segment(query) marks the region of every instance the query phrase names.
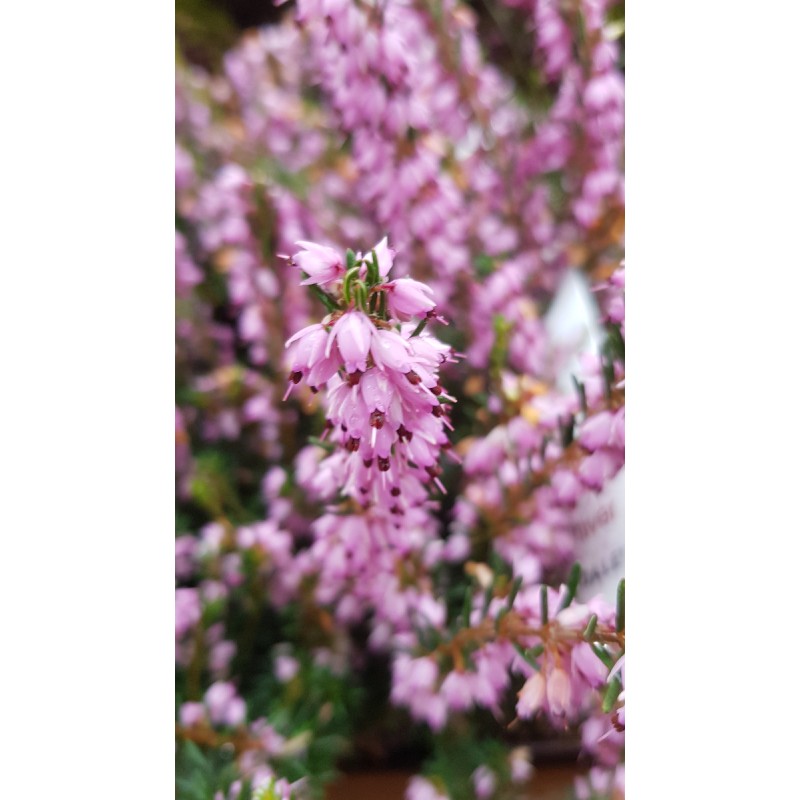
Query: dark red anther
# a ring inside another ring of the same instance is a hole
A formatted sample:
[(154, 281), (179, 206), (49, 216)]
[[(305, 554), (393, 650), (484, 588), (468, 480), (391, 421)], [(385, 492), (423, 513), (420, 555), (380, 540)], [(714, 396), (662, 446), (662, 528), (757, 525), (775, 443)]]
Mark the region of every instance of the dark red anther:
[(398, 428), (397, 432), (399, 441), (410, 441), (413, 436), (413, 432), (407, 430), (402, 423)]
[(385, 419), (385, 415), (381, 411), (376, 410), (371, 413), (370, 418), (370, 425), (375, 428), (379, 430), (383, 427)]
[(318, 387), (314, 386), (310, 386), (309, 388), (313, 394), (317, 394), (319, 391)]
[(389, 509), (391, 514), (398, 515), (403, 515), (404, 513), (403, 509), (396, 505), (394, 505)]
[(443, 387), (437, 383), (431, 390), (433, 394), (437, 395), (437, 396), (441, 394), (443, 391)]
[(439, 417), (443, 416), (443, 411), (440, 405), (437, 405), (432, 407), (431, 412), (435, 417)]
[(439, 476), (442, 471), (440, 467), (434, 464), (425, 468), (427, 472), (431, 478), (435, 478)]
[(379, 470), (385, 472), (389, 470), (390, 466), (390, 460), (388, 457), (384, 458), (382, 457), (378, 457), (378, 466)]
[(393, 487), (390, 492), (392, 496), (396, 497), (400, 495), (401, 491), (399, 487)]
[(348, 451), (353, 452), (357, 452), (359, 448), (360, 444), (360, 439), (354, 437), (350, 437), (345, 446)]
[(366, 468), (370, 468), (373, 464), (373, 460), (374, 459), (371, 458), (367, 459), (363, 459), (363, 463)]
[(296, 385), (299, 383), (303, 376), (302, 372), (298, 371), (294, 371), (289, 375), (289, 380)]
[(349, 386), (353, 386), (358, 385), (361, 377), (363, 373), (358, 370), (347, 374)]
[(420, 377), (415, 371), (411, 370), (406, 373), (406, 377), (412, 385), (418, 385), (421, 381)]

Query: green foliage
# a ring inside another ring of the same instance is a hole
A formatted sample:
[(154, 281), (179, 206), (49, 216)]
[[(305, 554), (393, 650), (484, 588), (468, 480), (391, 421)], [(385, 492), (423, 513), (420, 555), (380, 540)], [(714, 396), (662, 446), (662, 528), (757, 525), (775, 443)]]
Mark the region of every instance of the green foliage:
[[(176, 761), (176, 800), (213, 800), (216, 793), (220, 791), (226, 796), (231, 784), (239, 775), (233, 756), (233, 749), (202, 749), (192, 741), (180, 741), (177, 746)], [(249, 787), (243, 786), (236, 800), (245, 800), (249, 795)]]
[(237, 29), (227, 12), (217, 3), (207, 0), (175, 0), (175, 21), (177, 41), (182, 53), (191, 61), (209, 68), (217, 68), (221, 63), (222, 57), (227, 50), (235, 44), (238, 33)]
[(431, 758), (425, 763), (423, 771), (426, 777), (447, 794), (450, 800), (476, 800), (473, 776), (478, 767), (485, 767), (491, 770), (496, 780), (496, 789), (492, 796), (493, 800), (508, 800), (515, 795), (510, 779), (507, 745), (497, 738), (482, 736), (475, 721), (466, 717), (457, 720), (442, 732), (433, 737)]
[(620, 330), (620, 326), (616, 324), (608, 324), (606, 327), (606, 338), (602, 346), (601, 352), (606, 359), (612, 362), (617, 360), (624, 363), (625, 359), (625, 342)]

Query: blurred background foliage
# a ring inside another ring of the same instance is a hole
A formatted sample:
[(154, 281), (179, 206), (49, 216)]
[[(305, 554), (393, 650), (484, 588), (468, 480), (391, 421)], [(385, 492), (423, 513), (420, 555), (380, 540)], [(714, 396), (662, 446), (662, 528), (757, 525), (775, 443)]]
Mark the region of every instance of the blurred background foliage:
[[(211, 70), (217, 69), (226, 50), (233, 46), (243, 30), (275, 22), (285, 14), (292, 13), (294, 2), (290, 1), (277, 7), (271, 0), (176, 0), (176, 34), (178, 47), (183, 57), (189, 61)], [(479, 33), (490, 59), (505, 70), (513, 79), (518, 89), (534, 102), (543, 100), (547, 95), (547, 87), (543, 85), (538, 73), (530, 68), (533, 62), (534, 40), (527, 29), (523, 13), (493, 0), (467, 0), (478, 16)], [(620, 28), (620, 66), (624, 74), (624, 30), (625, 4), (623, 0), (612, 4), (607, 17)]]

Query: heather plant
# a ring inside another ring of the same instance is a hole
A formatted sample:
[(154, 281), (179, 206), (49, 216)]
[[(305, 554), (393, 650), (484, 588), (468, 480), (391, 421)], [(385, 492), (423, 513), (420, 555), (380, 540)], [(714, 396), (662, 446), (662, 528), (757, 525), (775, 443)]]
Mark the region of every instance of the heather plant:
[[(590, 770), (574, 785), (578, 799), (624, 795), (625, 591), (595, 592), (576, 515), (588, 498), (604, 496), (624, 468), (625, 332), (623, 244), (622, 107), (618, 10), (599, 0), (507, 2), (490, 19), (515, 21), (513, 70), (483, 40), (485, 19), (461, 2), (372, 2), (300, 0), (275, 23), (247, 33), (212, 72), (179, 56), (176, 72), (176, 687), (177, 791), (181, 798), (323, 798), (326, 785), (346, 763), (388, 763), (400, 754), (419, 768), (407, 788), (407, 800), (521, 797), (544, 741), (573, 744)], [(565, 277), (582, 274), (603, 333), (595, 343), (557, 341), (549, 320)]]

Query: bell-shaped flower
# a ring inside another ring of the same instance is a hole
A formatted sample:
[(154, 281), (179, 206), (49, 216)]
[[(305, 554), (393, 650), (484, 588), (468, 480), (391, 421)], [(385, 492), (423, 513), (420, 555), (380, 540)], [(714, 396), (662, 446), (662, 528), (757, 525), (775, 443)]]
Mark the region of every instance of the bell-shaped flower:
[(413, 317), (423, 317), (435, 309), (436, 305), (433, 299), (433, 290), (425, 284), (410, 278), (400, 278), (385, 284), (384, 289), (386, 293), (388, 309), (391, 315), (398, 319), (403, 320)]
[(373, 358), (379, 369), (408, 373), (412, 367), (409, 350), (406, 340), (395, 331), (387, 330), (376, 330), (372, 348)]
[(570, 680), (566, 672), (561, 667), (557, 667), (550, 672), (547, 681), (547, 698), (550, 709), (553, 714), (559, 716), (566, 714), (570, 707), (572, 693)]
[(326, 246), (299, 240), (296, 244), (305, 249), (292, 256), (291, 262), (309, 276), (301, 282), (301, 285), (325, 284), (344, 276), (345, 268), (342, 257), (335, 249)]
[(533, 716), (541, 706), (545, 697), (546, 687), (544, 678), (540, 672), (536, 672), (530, 677), (529, 677), (518, 694), (518, 700), (516, 709), (519, 717), (524, 719)]
[(349, 374), (358, 370), (365, 372), (367, 368), (367, 358), (369, 354), (372, 337), (375, 331), (374, 327), (367, 316), (361, 311), (353, 310), (344, 314), (332, 327), (326, 349), (326, 356), (330, 356), (332, 346), (335, 340), (346, 369)]
[(379, 275), (382, 279), (386, 278), (393, 265), (395, 251), (388, 246), (388, 239), (386, 237), (373, 248), (377, 258)]

